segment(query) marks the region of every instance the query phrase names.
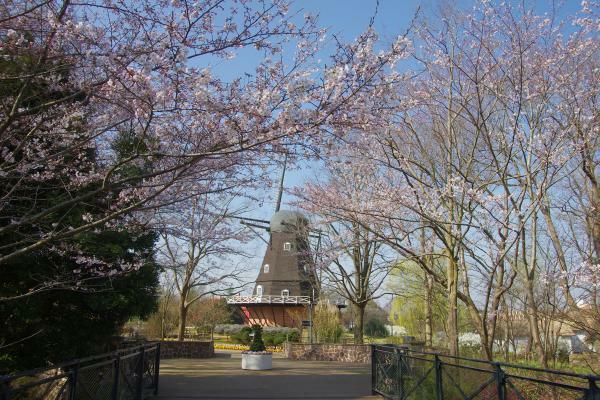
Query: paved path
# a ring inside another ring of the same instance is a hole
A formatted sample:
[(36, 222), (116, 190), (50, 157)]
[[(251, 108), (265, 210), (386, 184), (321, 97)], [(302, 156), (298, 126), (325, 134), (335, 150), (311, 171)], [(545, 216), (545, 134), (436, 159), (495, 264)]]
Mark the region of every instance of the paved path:
[(241, 370), (241, 361), (240, 354), (219, 353), (214, 359), (177, 359), (161, 361), (159, 391), (158, 399), (188, 400), (197, 399), (234, 400), (279, 399), (380, 399), (380, 396), (371, 396), (370, 387), (370, 365), (329, 362), (295, 361), (274, 357), (272, 371), (251, 371)]

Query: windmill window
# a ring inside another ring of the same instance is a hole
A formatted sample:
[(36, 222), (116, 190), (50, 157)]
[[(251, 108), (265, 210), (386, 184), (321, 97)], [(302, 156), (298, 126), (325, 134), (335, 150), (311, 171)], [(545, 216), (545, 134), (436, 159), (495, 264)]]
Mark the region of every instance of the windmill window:
[(288, 297), (289, 295), (289, 290), (287, 289), (285, 289), (281, 291), (281, 296), (284, 297)]
[(263, 269), (264, 273), (269, 273), (270, 268), (269, 264), (264, 264), (264, 265)]
[(289, 242), (285, 242), (284, 245), (284, 251), (291, 251), (291, 243)]
[(256, 290), (256, 295), (258, 296), (262, 296), (263, 294), (263, 287), (261, 285), (257, 285)]

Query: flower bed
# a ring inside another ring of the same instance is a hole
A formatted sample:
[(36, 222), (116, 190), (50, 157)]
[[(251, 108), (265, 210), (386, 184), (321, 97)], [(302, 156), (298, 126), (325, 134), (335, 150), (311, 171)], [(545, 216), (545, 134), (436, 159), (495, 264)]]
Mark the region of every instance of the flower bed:
[[(238, 344), (216, 343), (215, 342), (214, 347), (215, 349), (224, 350), (234, 350), (249, 351), (249, 345)], [(275, 352), (279, 353), (283, 352), (283, 348), (280, 346), (267, 346), (267, 351), (271, 352)]]

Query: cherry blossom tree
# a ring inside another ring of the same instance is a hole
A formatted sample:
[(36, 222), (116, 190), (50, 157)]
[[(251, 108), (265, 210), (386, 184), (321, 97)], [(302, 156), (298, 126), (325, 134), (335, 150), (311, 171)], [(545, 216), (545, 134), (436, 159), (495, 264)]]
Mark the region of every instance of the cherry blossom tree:
[(386, 256), (386, 245), (374, 232), (374, 226), (364, 225), (364, 218), (354, 210), (369, 201), (370, 188), (369, 181), (373, 172), (370, 164), (356, 162), (344, 156), (350, 151), (344, 146), (335, 146), (328, 152), (343, 155), (328, 157), (325, 166), (326, 175), (322, 181), (309, 183), (306, 187), (294, 189), (299, 206), (317, 217), (316, 224), (320, 232), (320, 245), (315, 256), (317, 273), (321, 277), (320, 282), (322, 289), (326, 289), (349, 302), (353, 308), (354, 320), (354, 343), (363, 343), (365, 309), (369, 303), (386, 294), (383, 285), (392, 268), (392, 260)]
[[(344, 196), (337, 196), (333, 186), (328, 197), (337, 209), (353, 215), (357, 221), (398, 252), (402, 258), (414, 261), (431, 276), (435, 284), (445, 288), (448, 298), (449, 347), (452, 354), (458, 354), (458, 301), (464, 303), (478, 331), (486, 356), (492, 360), (500, 307), (515, 281), (521, 282), (526, 292), (523, 312), (527, 317), (537, 355), (542, 365), (547, 365), (548, 352), (542, 332), (543, 315), (539, 309), (540, 277), (546, 277), (552, 265), (557, 267), (556, 281), (568, 306), (577, 312), (575, 279), (590, 289), (597, 280), (591, 267), (581, 273), (561, 255), (560, 246), (567, 243), (551, 225), (557, 214), (557, 199), (567, 194), (564, 184), (578, 169), (587, 183), (582, 204), (592, 205), (594, 173), (590, 174), (597, 152), (597, 117), (593, 111), (597, 95), (597, 77), (590, 65), (597, 63), (597, 18), (586, 1), (580, 13), (572, 18), (573, 29), (568, 35), (552, 14), (538, 15), (526, 4), (516, 5), (484, 2), (474, 7), (471, 13), (448, 9), (437, 23), (423, 23), (415, 33), (413, 55), (417, 67), (411, 80), (395, 80), (384, 97), (373, 99), (355, 117), (356, 123), (346, 127), (353, 134), (344, 136), (349, 168), (365, 168), (369, 186), (353, 197), (353, 201), (343, 201)], [(542, 253), (542, 221), (555, 253)], [(585, 242), (593, 243), (594, 217), (587, 217), (589, 237)], [(443, 266), (442, 273), (430, 263), (433, 258)], [(585, 206), (578, 206), (580, 215), (590, 215)], [(420, 245), (424, 233), (431, 245)], [(576, 255), (573, 250), (562, 253)]]
[[(135, 225), (143, 212), (189, 198), (257, 183), (256, 171), (263, 171), (283, 147), (296, 146), (312, 151), (351, 119), (353, 107), (381, 94), (394, 75), (388, 75), (389, 67), (406, 54), (406, 42), (402, 37), (381, 53), (374, 48), (376, 37), (370, 29), (350, 45), (340, 45), (328, 67), (320, 67), (314, 57), (325, 35), (313, 16), (292, 10), (292, 5), (283, 0), (231, 1), (96, 1), (81, 3), (64, 0), (41, 1), (31, 0), (0, 5), (0, 26), (3, 93), (0, 106), (0, 235), (4, 239), (0, 252), (0, 267), (12, 258), (43, 248), (62, 250), (75, 235), (117, 224)], [(264, 56), (254, 69), (231, 79), (222, 79), (214, 66), (227, 64), (243, 49), (254, 49)], [(39, 188), (51, 180), (71, 195), (57, 200)], [(106, 199), (95, 203), (93, 212), (74, 219), (72, 210), (94, 199)], [(117, 150), (124, 137), (131, 146), (125, 155)], [(191, 194), (186, 188), (199, 181), (211, 184), (192, 186), (199, 191)], [(25, 199), (36, 207), (22, 208), (14, 206)], [(40, 87), (52, 94), (43, 99), (36, 95)]]

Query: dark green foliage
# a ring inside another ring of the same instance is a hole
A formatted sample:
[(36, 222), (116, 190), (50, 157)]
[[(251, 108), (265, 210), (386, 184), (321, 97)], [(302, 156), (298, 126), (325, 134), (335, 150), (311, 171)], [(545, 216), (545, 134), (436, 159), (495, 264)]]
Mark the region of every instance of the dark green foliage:
[(265, 333), (263, 337), (263, 341), (265, 345), (266, 346), (274, 346), (274, 343), (275, 335), (267, 333)]
[(250, 344), (251, 340), (251, 338), (252, 328), (248, 327), (243, 327), (238, 333), (231, 336), (232, 339), (236, 342), (243, 344)]
[(254, 335), (253, 339), (250, 345), (250, 351), (257, 352), (265, 351), (266, 349), (265, 345), (262, 338), (262, 327), (259, 325), (253, 325), (252, 328)]
[(286, 341), (286, 335), (282, 333), (278, 333), (276, 334), (275, 334), (273, 342), (275, 346), (279, 346), (280, 345)]
[(291, 331), (287, 336), (288, 341), (293, 342), (300, 342), (300, 332), (298, 331)]
[[(144, 264), (139, 270), (117, 278), (96, 278), (87, 282), (86, 287), (95, 289), (90, 291), (60, 290), (45, 291), (16, 301), (0, 302), (0, 313), (2, 325), (0, 329), (0, 344), (12, 344), (2, 350), (4, 357), (0, 359), (0, 373), (39, 367), (49, 364), (108, 351), (114, 346), (113, 340), (124, 323), (132, 317), (146, 318), (156, 307), (156, 296), (158, 285), (158, 269), (152, 259), (151, 251), (156, 235), (149, 234), (136, 238), (126, 232), (107, 231), (99, 234), (87, 235), (82, 241), (82, 246), (92, 254), (96, 254), (106, 260), (120, 258), (126, 260), (134, 258), (130, 250), (140, 253), (149, 253), (144, 260)], [(11, 262), (0, 284), (0, 291), (5, 295), (29, 287), (36, 275), (44, 276), (57, 270), (78, 267), (73, 261), (48, 252), (40, 251)]]
[(278, 346), (282, 345), (285, 341), (294, 342), (299, 342), (300, 338), (299, 332), (294, 330), (288, 333), (280, 332), (263, 332), (263, 340), (266, 346)]
[(383, 322), (377, 318), (369, 319), (365, 325), (365, 334), (372, 337), (384, 337), (388, 336), (387, 330)]

